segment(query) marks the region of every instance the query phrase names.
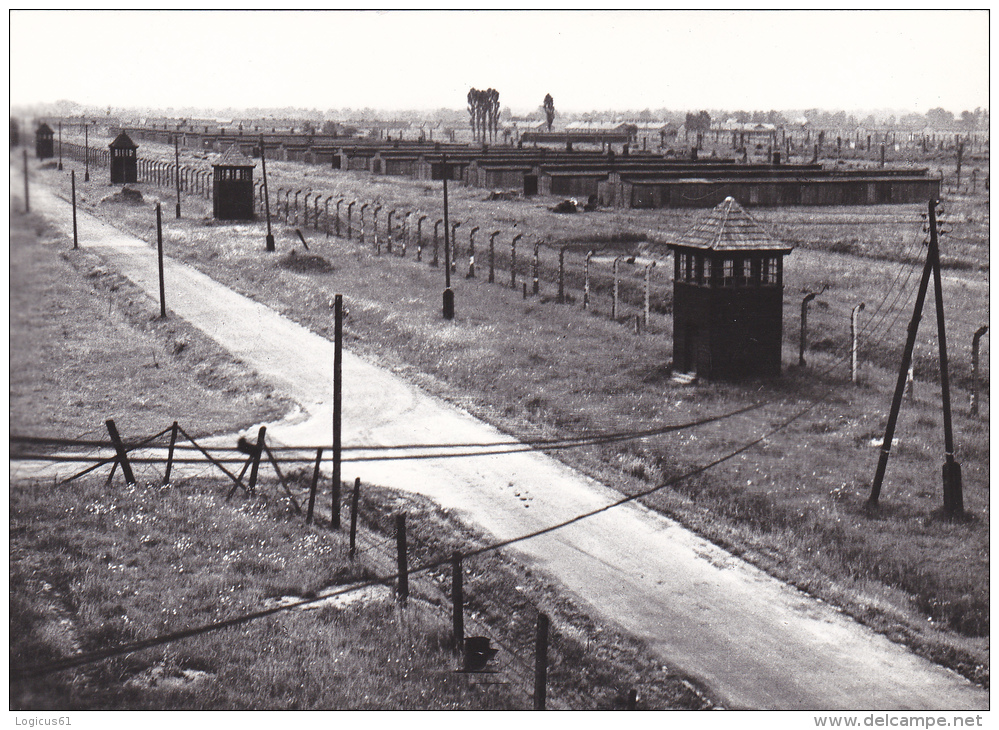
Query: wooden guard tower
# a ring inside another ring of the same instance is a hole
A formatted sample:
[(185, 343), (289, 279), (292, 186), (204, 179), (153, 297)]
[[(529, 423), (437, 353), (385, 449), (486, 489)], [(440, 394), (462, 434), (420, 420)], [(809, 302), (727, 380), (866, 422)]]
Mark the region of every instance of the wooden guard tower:
[(213, 164), (213, 216), (219, 220), (254, 220), (254, 203), (253, 170), (255, 163), (243, 154), (237, 145), (231, 145), (218, 162)]
[(109, 145), (110, 153), (110, 184), (116, 184), (137, 183), (137, 146), (125, 132), (121, 132)]
[(38, 159), (44, 159), (54, 157), (54, 131), (46, 123), (42, 122), (38, 127), (36, 131), (36, 155)]
[(772, 239), (732, 197), (728, 197), (705, 218), (687, 232), (680, 243), (669, 245), (674, 253), (674, 295), (673, 312), (674, 346), (673, 360), (675, 371), (695, 374), (702, 378), (732, 380), (746, 378), (779, 376), (781, 368), (783, 282), (783, 259), (793, 248)]

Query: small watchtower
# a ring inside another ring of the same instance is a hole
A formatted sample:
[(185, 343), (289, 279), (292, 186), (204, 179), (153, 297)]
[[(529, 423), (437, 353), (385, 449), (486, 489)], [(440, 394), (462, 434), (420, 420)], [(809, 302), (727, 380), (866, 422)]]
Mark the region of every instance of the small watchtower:
[(125, 132), (121, 132), (109, 145), (110, 153), (110, 184), (116, 184), (137, 183), (137, 146)]
[(36, 155), (38, 159), (52, 158), (54, 155), (54, 131), (43, 121), (38, 127), (36, 131)]
[(244, 155), (238, 146), (233, 144), (213, 166), (213, 216), (219, 220), (254, 220), (254, 208), (253, 170), (255, 163)]
[(728, 197), (705, 218), (689, 230), (679, 243), (668, 245), (674, 251), (673, 354), (674, 370), (710, 379), (736, 379), (780, 376), (781, 366), (783, 283), (783, 257), (790, 253), (793, 248), (774, 240), (732, 197)]

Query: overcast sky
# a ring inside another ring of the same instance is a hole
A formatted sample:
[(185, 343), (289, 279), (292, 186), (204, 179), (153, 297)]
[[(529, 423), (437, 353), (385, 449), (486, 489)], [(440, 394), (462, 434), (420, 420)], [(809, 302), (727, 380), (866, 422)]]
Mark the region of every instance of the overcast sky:
[(10, 101), (13, 106), (64, 99), (101, 107), (268, 107), (412, 109), (463, 108), (469, 87), (498, 89), (501, 103), (517, 113), (534, 110), (550, 92), (559, 111), (622, 109), (894, 109), (923, 112), (938, 105), (955, 113), (989, 105), (989, 16), (987, 11), (390, 11), (14, 11), (10, 13)]

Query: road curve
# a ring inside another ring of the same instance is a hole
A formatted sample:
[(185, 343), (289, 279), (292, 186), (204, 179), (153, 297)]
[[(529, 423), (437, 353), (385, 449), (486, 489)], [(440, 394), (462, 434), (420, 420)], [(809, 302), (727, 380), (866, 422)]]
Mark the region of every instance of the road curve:
[[(521, 542), (509, 549), (565, 587), (599, 616), (643, 639), (669, 665), (697, 679), (721, 705), (731, 708), (814, 710), (968, 710), (989, 708), (989, 692), (885, 639), (828, 605), (770, 577), (664, 517), (630, 502), (551, 533)], [(542, 454), (528, 452), (462, 459), (345, 463), (343, 477), (424, 494), (500, 540), (513, 538), (620, 500), (621, 495)], [(268, 427), (268, 440), (290, 445), (314, 445), (331, 442), (331, 402), (332, 343), (180, 263), (165, 260), (168, 309), (206, 333), (302, 407), (300, 413)], [(343, 443), (372, 445), (511, 441), (508, 436), (424, 392), (391, 373), (345, 351)], [(79, 241), (158, 300), (157, 266), (154, 247), (78, 211)], [(46, 189), (35, 185), (31, 191), (32, 207), (71, 234), (70, 205)]]

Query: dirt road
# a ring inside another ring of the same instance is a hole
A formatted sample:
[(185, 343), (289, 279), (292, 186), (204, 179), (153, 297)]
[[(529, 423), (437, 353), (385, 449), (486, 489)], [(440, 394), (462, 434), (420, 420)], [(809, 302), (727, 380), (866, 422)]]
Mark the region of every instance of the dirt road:
[[(988, 708), (988, 692), (857, 624), (833, 608), (775, 580), (669, 520), (631, 503), (510, 548), (590, 606), (595, 614), (643, 638), (669, 664), (697, 679), (720, 703), (731, 708), (819, 710), (967, 710)], [(459, 459), (345, 463), (343, 477), (426, 494), (499, 539), (512, 538), (610, 504), (622, 496), (543, 455), (530, 453)], [(301, 411), (268, 429), (269, 439), (289, 445), (330, 443), (332, 344), (182, 264), (166, 261), (168, 309), (204, 331), (300, 405)], [(510, 441), (508, 437), (465, 413), (428, 395), (389, 372), (346, 352), (344, 362), (344, 444), (374, 445)], [(80, 244), (93, 250), (158, 300), (156, 249), (85, 214), (79, 214)], [(42, 187), (31, 190), (32, 207), (71, 234), (70, 206)]]

